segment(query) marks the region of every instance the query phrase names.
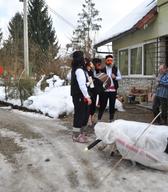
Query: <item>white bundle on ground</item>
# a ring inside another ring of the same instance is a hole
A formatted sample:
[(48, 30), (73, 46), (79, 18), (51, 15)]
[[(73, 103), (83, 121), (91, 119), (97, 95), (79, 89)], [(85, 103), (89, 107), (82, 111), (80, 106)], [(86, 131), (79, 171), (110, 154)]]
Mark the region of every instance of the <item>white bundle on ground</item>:
[(168, 171), (168, 155), (165, 151), (167, 147), (168, 143), (168, 126), (162, 126), (150, 125), (147, 123), (136, 122), (132, 121), (120, 120), (116, 120), (115, 122), (109, 123), (100, 122), (96, 124), (95, 129), (95, 133), (98, 139), (100, 139), (107, 144), (111, 144), (115, 143), (118, 150), (124, 159), (129, 159), (140, 163), (146, 166), (160, 170), (164, 170)]
[(115, 104), (115, 109), (117, 109), (117, 111), (124, 112), (125, 111), (123, 107), (123, 103), (118, 99), (116, 97)]

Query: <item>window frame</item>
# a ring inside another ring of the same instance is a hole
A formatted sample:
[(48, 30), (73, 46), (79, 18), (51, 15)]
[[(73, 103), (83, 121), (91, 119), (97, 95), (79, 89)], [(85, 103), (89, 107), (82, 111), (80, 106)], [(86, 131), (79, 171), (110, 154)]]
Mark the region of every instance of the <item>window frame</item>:
[[(154, 75), (155, 74), (151, 75), (144, 75), (144, 61), (145, 53), (144, 46), (147, 44), (155, 43), (157, 42), (156, 38), (155, 40), (147, 41), (143, 43), (136, 44), (132, 46), (125, 47), (120, 49), (118, 49), (118, 62), (120, 58), (119, 57), (119, 52), (121, 51), (128, 50), (128, 75), (122, 75), (124, 77), (133, 77), (137, 78), (142, 77), (148, 78), (149, 77), (153, 77)], [(131, 74), (131, 49), (137, 48), (141, 47), (142, 49), (142, 62), (141, 60), (142, 66), (142, 73), (140, 74)], [(120, 65), (119, 62), (118, 65)], [(122, 72), (120, 73), (122, 74)], [(119, 67), (120, 69), (120, 66)]]
[[(128, 55), (128, 68), (127, 66), (128, 69), (127, 70), (129, 69), (129, 50), (127, 49), (121, 49), (123, 50), (119, 50), (118, 53), (118, 64), (120, 65), (120, 52), (123, 51), (127, 51)], [(128, 76), (129, 74), (128, 71), (127, 72), (128, 74), (128, 75), (121, 75), (124, 76)], [(120, 68), (120, 66), (118, 67)]]

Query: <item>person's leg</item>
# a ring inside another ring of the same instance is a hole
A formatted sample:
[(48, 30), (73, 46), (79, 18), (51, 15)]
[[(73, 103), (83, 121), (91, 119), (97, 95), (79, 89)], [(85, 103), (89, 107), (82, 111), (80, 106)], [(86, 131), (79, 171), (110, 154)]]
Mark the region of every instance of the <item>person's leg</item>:
[[(153, 100), (153, 103), (152, 108), (154, 117), (155, 117), (159, 114), (160, 110), (159, 111), (160, 105), (160, 98), (156, 96), (155, 96)], [(156, 123), (160, 124), (161, 123), (161, 119), (160, 116), (156, 118), (158, 119), (155, 120)]]
[(89, 107), (89, 125), (92, 126), (92, 116), (94, 115), (95, 111), (95, 104), (93, 96), (91, 99), (92, 99), (92, 103)]
[(90, 113), (91, 115), (95, 115), (94, 114), (96, 110), (96, 103), (97, 97), (97, 93), (93, 93), (92, 100), (92, 105), (91, 103), (92, 107)]
[(79, 112), (82, 113), (81, 118), (82, 123), (82, 127), (83, 127), (87, 126), (89, 118), (90, 112), (89, 114), (90, 108), (90, 106), (88, 104), (84, 103), (81, 111)]
[(94, 123), (94, 116), (96, 109), (96, 103), (97, 97), (97, 93), (95, 93), (93, 92), (92, 100), (92, 104), (90, 106), (90, 125), (93, 125)]
[(83, 126), (87, 120), (86, 121), (86, 116), (87, 116), (89, 115), (85, 113), (89, 111), (87, 109), (88, 107), (86, 103), (85, 104), (83, 98), (76, 96), (73, 97), (74, 111), (73, 128), (73, 137), (72, 135), (73, 141), (74, 141), (82, 143), (84, 143), (88, 142), (87, 139), (83, 133)]
[(104, 93), (99, 94), (99, 105), (98, 116), (98, 120), (101, 120), (102, 117), (105, 109), (107, 105), (108, 97), (108, 96), (106, 92), (102, 92)]
[(161, 104), (161, 112), (162, 110), (161, 116), (163, 120), (163, 124), (166, 125), (167, 125), (167, 114), (168, 106), (167, 99), (165, 98), (160, 98)]
[(81, 129), (79, 128), (81, 128), (83, 123), (82, 121), (83, 117), (82, 119), (83, 113), (82, 114), (83, 103), (83, 99), (77, 96), (73, 96), (74, 111), (73, 122), (73, 127)]
[(114, 118), (115, 108), (115, 102), (117, 93), (115, 92), (110, 92), (108, 93), (109, 95), (109, 119), (110, 123)]

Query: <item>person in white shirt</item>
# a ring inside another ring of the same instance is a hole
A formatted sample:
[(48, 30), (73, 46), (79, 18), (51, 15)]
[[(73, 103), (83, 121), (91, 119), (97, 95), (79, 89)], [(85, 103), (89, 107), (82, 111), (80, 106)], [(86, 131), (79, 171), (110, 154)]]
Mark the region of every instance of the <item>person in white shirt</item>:
[(98, 120), (101, 120), (102, 117), (105, 109), (107, 105), (108, 99), (109, 101), (109, 122), (113, 121), (114, 117), (115, 109), (115, 102), (117, 93), (118, 85), (118, 81), (122, 79), (121, 74), (119, 70), (113, 63), (113, 56), (111, 55), (107, 55), (105, 59), (105, 65), (106, 65), (102, 70), (102, 72), (107, 74), (111, 79), (111, 85), (103, 92), (99, 95), (99, 105), (100, 105), (98, 113)]
[(88, 92), (87, 81), (87, 77), (86, 73), (84, 56), (82, 51), (75, 51), (73, 54), (72, 68), (71, 75), (71, 94), (74, 106), (73, 128), (73, 141), (84, 143), (88, 142), (86, 137), (84, 133), (84, 127), (87, 125), (89, 116), (89, 106), (91, 103), (92, 102), (90, 96)]

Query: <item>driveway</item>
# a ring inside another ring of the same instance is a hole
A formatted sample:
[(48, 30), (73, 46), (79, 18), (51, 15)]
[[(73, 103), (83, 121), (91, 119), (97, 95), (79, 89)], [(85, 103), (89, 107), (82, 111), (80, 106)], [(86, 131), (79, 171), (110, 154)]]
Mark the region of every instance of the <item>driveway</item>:
[[(12, 110), (8, 108), (1, 108), (0, 111), (0, 192), (72, 192), (88, 192), (92, 191), (119, 192), (167, 192), (168, 186), (168, 173), (146, 168), (141, 165), (134, 165), (129, 161), (123, 160), (115, 170), (113, 167), (120, 158), (119, 153), (112, 157), (110, 155), (109, 147), (101, 152), (96, 146), (92, 151), (84, 152), (85, 144), (73, 143), (71, 137), (71, 116), (60, 120), (50, 119), (44, 116)], [(145, 110), (139, 109), (139, 115), (134, 106), (129, 106), (126, 112), (116, 114), (116, 118), (132, 118), (135, 114), (139, 119), (145, 120), (145, 113), (149, 117), (145, 121), (150, 121), (152, 117), (151, 112)], [(90, 138), (90, 142), (95, 139), (93, 134)], [(104, 118), (104, 121), (107, 117), (107, 113)], [(136, 116), (132, 119), (136, 120)]]

